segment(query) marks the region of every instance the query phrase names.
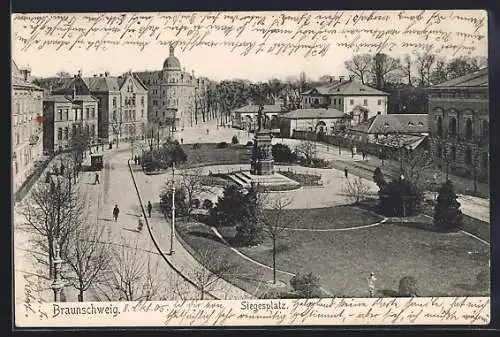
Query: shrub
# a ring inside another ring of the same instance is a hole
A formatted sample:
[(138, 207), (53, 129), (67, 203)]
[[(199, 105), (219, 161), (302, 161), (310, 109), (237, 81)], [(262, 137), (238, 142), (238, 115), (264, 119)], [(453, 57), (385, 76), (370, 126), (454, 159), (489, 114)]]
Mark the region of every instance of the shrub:
[(246, 144), (246, 146), (253, 146), (253, 141), (248, 141)]
[(399, 296), (406, 297), (417, 297), (418, 293), (417, 282), (415, 278), (410, 276), (405, 276), (400, 280), (399, 285)]
[(373, 179), (379, 188), (380, 189), (384, 187), (387, 183), (380, 168), (381, 167), (376, 167), (373, 173)]
[(326, 160), (322, 158), (313, 158), (311, 163), (311, 167), (318, 168), (328, 168), (330, 165), (330, 163)]
[(294, 290), (301, 298), (305, 298), (320, 297), (321, 292), (320, 285), (320, 277), (312, 273), (304, 274), (299, 273), (290, 279), (290, 284)]
[(192, 146), (192, 149), (200, 149), (201, 147), (202, 146), (198, 143), (194, 143)]
[[(188, 205), (185, 191), (181, 188), (182, 189), (176, 189), (175, 194), (175, 204), (176, 216), (186, 216), (189, 212), (189, 205)], [(163, 214), (167, 217), (171, 216), (172, 208), (172, 192), (171, 187), (167, 186), (160, 195), (160, 208)]]
[(238, 144), (239, 142), (239, 141), (236, 135), (235, 134), (232, 138), (231, 143), (234, 144)]
[(343, 187), (342, 186), (342, 190), (346, 195), (347, 197), (352, 203), (357, 204), (363, 200), (367, 198), (367, 193), (369, 192), (369, 188), (363, 181), (362, 177), (355, 177), (352, 179), (347, 179)]
[(295, 162), (296, 160), (296, 154), (292, 151), (288, 145), (280, 143), (279, 143), (272, 146), (272, 155), (275, 161), (280, 162), (286, 163)]
[(217, 149), (223, 149), (228, 147), (228, 143), (224, 141), (219, 143), (216, 146)]
[(379, 206), (381, 212), (388, 216), (407, 216), (414, 215), (420, 208), (423, 198), (423, 194), (421, 190), (408, 180), (402, 179), (398, 179), (386, 184), (379, 192), (380, 201)]
[(199, 208), (201, 203), (201, 202), (198, 198), (194, 198), (191, 203), (193, 208)]
[(437, 200), (434, 210), (434, 225), (438, 228), (442, 230), (456, 230), (460, 228), (462, 224), (463, 218), (462, 213), (460, 209), (460, 204), (457, 200), (457, 197), (453, 189), (452, 182), (449, 180), (443, 184), (439, 190), (439, 194)]
[(205, 199), (203, 203), (203, 206), (201, 206), (205, 209), (211, 210), (213, 207), (214, 206), (212, 201), (209, 199)]

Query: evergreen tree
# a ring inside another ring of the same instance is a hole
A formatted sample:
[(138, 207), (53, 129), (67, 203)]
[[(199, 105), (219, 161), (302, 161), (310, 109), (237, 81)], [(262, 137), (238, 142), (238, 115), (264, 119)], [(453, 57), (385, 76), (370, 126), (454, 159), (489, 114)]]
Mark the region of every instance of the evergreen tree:
[(447, 180), (440, 188), (438, 197), (434, 212), (434, 225), (442, 230), (457, 230), (462, 224), (462, 213), (460, 209), (460, 204), (457, 200), (457, 197), (453, 189), (451, 181)]
[(386, 182), (381, 170), (380, 167), (376, 167), (373, 173), (373, 179), (379, 188), (379, 189), (383, 188), (386, 184)]

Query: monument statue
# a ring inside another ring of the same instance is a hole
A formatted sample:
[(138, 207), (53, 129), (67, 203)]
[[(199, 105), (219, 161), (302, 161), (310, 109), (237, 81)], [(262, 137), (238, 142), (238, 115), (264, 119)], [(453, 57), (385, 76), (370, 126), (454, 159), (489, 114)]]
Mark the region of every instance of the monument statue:
[(274, 175), (274, 161), (272, 156), (271, 135), (271, 130), (268, 129), (265, 117), (264, 109), (262, 105), (260, 105), (258, 110), (257, 119), (257, 125), (258, 127), (255, 133), (254, 140), (252, 157), (251, 168), (251, 174), (256, 175)]

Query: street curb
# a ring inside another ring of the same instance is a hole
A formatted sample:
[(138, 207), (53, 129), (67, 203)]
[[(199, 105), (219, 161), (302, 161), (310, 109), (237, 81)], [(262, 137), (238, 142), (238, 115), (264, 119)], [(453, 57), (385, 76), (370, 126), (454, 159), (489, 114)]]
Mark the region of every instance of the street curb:
[[(172, 269), (178, 275), (185, 281), (196, 288), (197, 290), (202, 291), (199, 287), (172, 264), (167, 258), (159, 246), (157, 242), (152, 233), (148, 218), (147, 218), (146, 214), (142, 200), (135, 178), (129, 159), (127, 162), (132, 179), (139, 201), (149, 234), (156, 248), (162, 257)], [(212, 294), (204, 290), (205, 293), (211, 297), (216, 300), (220, 300), (221, 299)]]

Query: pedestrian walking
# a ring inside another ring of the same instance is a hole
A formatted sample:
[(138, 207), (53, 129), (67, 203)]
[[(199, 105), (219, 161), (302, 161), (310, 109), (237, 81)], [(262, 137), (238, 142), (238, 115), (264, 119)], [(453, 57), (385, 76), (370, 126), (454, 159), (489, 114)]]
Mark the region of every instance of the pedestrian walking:
[(117, 221), (119, 214), (119, 209), (117, 205), (115, 204), (113, 211), (113, 215), (114, 221)]
[(362, 159), (365, 160), (366, 156), (366, 154), (363, 150), (362, 155)]
[(143, 225), (142, 215), (140, 215), (138, 221), (137, 231), (140, 232), (141, 232), (144, 224)]
[(95, 180), (94, 184), (100, 184), (99, 178), (99, 174), (97, 172), (95, 176)]
[(347, 179), (348, 177), (348, 170), (346, 166), (344, 169), (345, 178)]
[(372, 271), (368, 279), (368, 283), (369, 293), (370, 297), (374, 297), (375, 293), (375, 281), (377, 280), (374, 273)]
[(148, 200), (147, 209), (148, 213), (148, 217), (151, 218), (152, 206), (151, 202), (149, 201)]

